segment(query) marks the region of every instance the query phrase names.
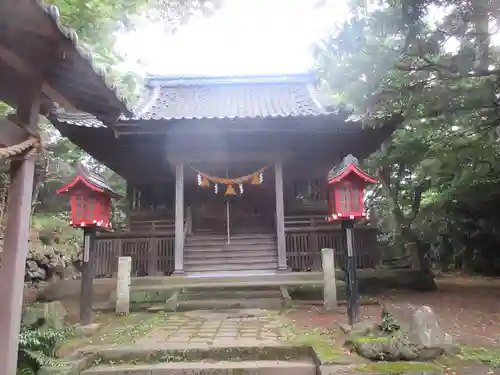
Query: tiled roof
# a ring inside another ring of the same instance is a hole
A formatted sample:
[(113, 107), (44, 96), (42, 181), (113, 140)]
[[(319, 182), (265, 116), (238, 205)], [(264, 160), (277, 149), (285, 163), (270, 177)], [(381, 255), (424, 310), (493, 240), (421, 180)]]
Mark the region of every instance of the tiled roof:
[(89, 182), (98, 188), (102, 189), (115, 198), (121, 198), (121, 196), (117, 193), (107, 184), (102, 176), (95, 173), (83, 165), (79, 165), (78, 171), (81, 176), (85, 178)]
[(345, 171), (346, 171), (349, 166), (349, 165), (354, 164), (355, 166), (359, 166), (359, 162), (357, 158), (350, 154), (348, 154), (348, 155), (344, 157), (340, 164), (339, 164), (331, 169), (328, 174), (326, 179), (330, 180), (335, 178), (339, 176)]
[(327, 178), (328, 182), (340, 176), (352, 165), (356, 167), (357, 171), (361, 173), (365, 178), (370, 179), (370, 178), (374, 179), (359, 168), (359, 163), (358, 159), (351, 154), (347, 154), (343, 159), (340, 164), (334, 167), (328, 172)]
[[(349, 112), (343, 108), (335, 109), (332, 105), (316, 88), (313, 75), (307, 74), (283, 76), (225, 77), (149, 77), (142, 94), (134, 110), (134, 115), (130, 117), (121, 116), (119, 122), (146, 120), (228, 119), (247, 118), (265, 118), (315, 116), (336, 115), (342, 111), (345, 118), (349, 117)], [(101, 127), (105, 125), (94, 117), (86, 114), (77, 114), (61, 113), (56, 115), (58, 121), (86, 127)]]
[(149, 79), (140, 105), (136, 110), (134, 119), (150, 120), (197, 119), (218, 119), (274, 117), (311, 116), (323, 115), (332, 113), (332, 106), (315, 88), (313, 76), (305, 75), (293, 76), (255, 77), (243, 77), (239, 78), (231, 77), (175, 79), (153, 77)]
[(77, 52), (87, 63), (93, 71), (102, 81), (105, 85), (116, 97), (120, 104), (120, 107), (128, 112), (129, 110), (126, 96), (121, 94), (118, 87), (108, 76), (104, 67), (100, 67), (95, 64), (92, 54), (84, 48), (82, 44), (78, 40), (78, 36), (75, 30), (63, 26), (60, 21), (60, 13), (58, 7), (52, 4), (41, 4), (37, 2), (42, 9), (47, 13), (52, 21), (63, 35), (73, 44)]

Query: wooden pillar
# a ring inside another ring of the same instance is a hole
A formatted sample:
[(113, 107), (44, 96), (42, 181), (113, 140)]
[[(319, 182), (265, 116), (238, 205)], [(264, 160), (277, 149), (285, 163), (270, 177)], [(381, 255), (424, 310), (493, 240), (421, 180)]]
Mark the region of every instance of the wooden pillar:
[(275, 175), (275, 184), (276, 206), (276, 222), (277, 236), (278, 258), (278, 271), (287, 271), (286, 252), (285, 232), (284, 223), (284, 205), (283, 182), (283, 174), (282, 161), (276, 163), (274, 167)]
[[(36, 155), (32, 156), (24, 160), (12, 160), (10, 166), (10, 183), (8, 199), (7, 218), (0, 272), (0, 293), (2, 306), (0, 310), (0, 342), (4, 342), (0, 351), (0, 375), (11, 375), (16, 373), (17, 361), (17, 355), (22, 308), (26, 256), (28, 251), (28, 243), (31, 206)], [(30, 96), (24, 103), (20, 103), (17, 112), (18, 119), (35, 132), (37, 128), (40, 105), (40, 92), (32, 92)]]
[(92, 323), (93, 288), (93, 284), (95, 269), (96, 252), (94, 247), (95, 241), (94, 242), (96, 232), (95, 228), (84, 228), (84, 244), (82, 264), (81, 289), (80, 302), (80, 321), (82, 325), (88, 325)]
[(130, 181), (126, 181), (126, 202), (127, 200), (126, 212), (127, 218), (126, 216), (127, 228), (130, 229), (131, 227), (131, 213), (133, 212), (134, 208), (134, 200), (135, 190), (133, 186)]
[(148, 271), (147, 269), (148, 276), (158, 276), (159, 274), (158, 270), (159, 246), (159, 242), (158, 238), (152, 237), (151, 237), (148, 242)]
[(183, 265), (184, 235), (184, 171), (183, 164), (177, 164), (175, 172), (176, 181), (175, 204), (175, 250), (174, 257), (175, 263), (174, 274), (184, 274)]

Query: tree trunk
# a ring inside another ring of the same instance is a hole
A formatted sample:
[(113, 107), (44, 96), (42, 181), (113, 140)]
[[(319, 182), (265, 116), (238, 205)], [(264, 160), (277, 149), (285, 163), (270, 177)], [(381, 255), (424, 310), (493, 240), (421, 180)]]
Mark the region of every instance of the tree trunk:
[(489, 46), (490, 42), (489, 27), (489, 0), (475, 0), (472, 2), (473, 12), (473, 17), (475, 41), (476, 53), (475, 64), (475, 68), (480, 71), (484, 71), (488, 70), (489, 64)]
[[(419, 185), (415, 189), (414, 201), (412, 205), (412, 212), (409, 218), (406, 218), (399, 204), (397, 194), (391, 187), (390, 182), (390, 176), (386, 169), (382, 167), (378, 171), (378, 177), (382, 187), (384, 194), (389, 201), (396, 224), (397, 230), (404, 242), (407, 252), (417, 252), (416, 257), (418, 260), (418, 268), (425, 274), (431, 273), (431, 268), (426, 256), (426, 250), (418, 237), (411, 228), (411, 224), (419, 212), (422, 190)], [(410, 253), (410, 260), (412, 257)]]

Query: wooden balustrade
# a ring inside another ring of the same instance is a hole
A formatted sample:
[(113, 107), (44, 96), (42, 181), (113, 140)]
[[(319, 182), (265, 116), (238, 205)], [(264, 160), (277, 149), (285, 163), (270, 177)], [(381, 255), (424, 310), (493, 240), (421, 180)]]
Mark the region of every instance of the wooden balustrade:
[(130, 256), (132, 259), (132, 276), (160, 275), (169, 275), (173, 272), (174, 266), (174, 237), (170, 234), (150, 233), (148, 234), (136, 232), (113, 232), (115, 233), (102, 234), (95, 238), (94, 251), (98, 252), (95, 273), (95, 277), (115, 277), (117, 271), (118, 257), (123, 256)]
[[(285, 218), (285, 225), (287, 260), (287, 265), (295, 271), (321, 271), (321, 256), (320, 252), (322, 248), (331, 248), (335, 250), (335, 260), (337, 268), (343, 268), (346, 262), (347, 250), (347, 242), (345, 230), (341, 229), (339, 225), (326, 223), (325, 216), (317, 215), (314, 216), (309, 215), (305, 216), (289, 216)], [(377, 242), (377, 228), (361, 227), (354, 228), (354, 249), (356, 260), (356, 264), (358, 268), (375, 268), (380, 262), (380, 252)]]
[[(331, 248), (335, 250), (335, 260), (337, 268), (344, 268), (347, 254), (347, 247), (345, 230), (339, 229), (334, 229), (324, 230), (320, 229), (318, 230), (303, 232), (298, 231), (286, 232), (287, 265), (295, 271), (321, 271), (321, 256), (320, 252), (322, 248)], [(354, 249), (356, 260), (357, 268), (374, 268), (380, 263), (380, 253), (377, 245), (376, 230), (371, 228), (356, 228), (354, 231)]]
[[(150, 231), (124, 231), (98, 234), (95, 241), (94, 249), (97, 253), (97, 261), (95, 273), (96, 277), (111, 277), (116, 276), (118, 256), (132, 256), (132, 276), (161, 275), (170, 275), (174, 269), (174, 236), (172, 232)], [(324, 216), (298, 216), (285, 218), (285, 231), (287, 264), (294, 271), (321, 271), (321, 260), (320, 249), (325, 248), (334, 248), (337, 267), (343, 268), (346, 260), (347, 248), (345, 231), (334, 225), (325, 223)], [(363, 227), (354, 228), (354, 248), (358, 268), (373, 268), (380, 263), (380, 254), (377, 244), (377, 232), (375, 228)], [(188, 233), (190, 224), (189, 214), (185, 227)]]

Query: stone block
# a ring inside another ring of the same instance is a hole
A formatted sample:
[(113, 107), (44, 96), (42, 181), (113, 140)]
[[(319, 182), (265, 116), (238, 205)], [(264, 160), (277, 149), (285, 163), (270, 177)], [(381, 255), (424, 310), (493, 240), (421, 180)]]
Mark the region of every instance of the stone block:
[(40, 303), (36, 303), (25, 307), (23, 311), (23, 323), (27, 325), (31, 325), (35, 323), (40, 319), (45, 319), (45, 323), (44, 326), (49, 327), (55, 329), (60, 329), (64, 328), (65, 324), (65, 319), (67, 315), (67, 311), (64, 307), (60, 301), (52, 301), (54, 302)]
[(75, 331), (77, 336), (83, 337), (87, 337), (92, 335), (98, 331), (100, 327), (100, 323), (93, 323), (91, 324), (85, 325), (81, 325), (79, 324), (75, 326)]
[(445, 351), (453, 352), (454, 348), (452, 337), (443, 330), (433, 310), (428, 306), (419, 306), (408, 304), (389, 304), (384, 307), (384, 311), (391, 315), (400, 329), (412, 343), (418, 347), (428, 349), (441, 349)]
[(324, 284), (323, 288), (324, 304), (326, 311), (333, 311), (337, 306), (337, 294), (336, 287), (334, 255), (334, 249), (321, 249), (322, 264), (323, 268), (323, 274)]
[(128, 314), (130, 311), (130, 295), (131, 273), (131, 257), (119, 257), (118, 264), (117, 280), (116, 297), (116, 308), (115, 310), (117, 314)]

